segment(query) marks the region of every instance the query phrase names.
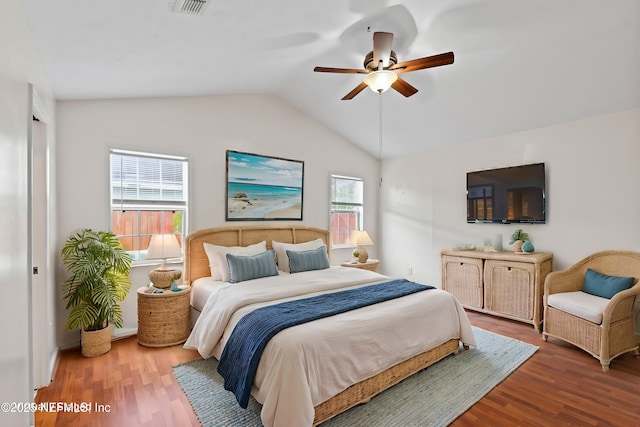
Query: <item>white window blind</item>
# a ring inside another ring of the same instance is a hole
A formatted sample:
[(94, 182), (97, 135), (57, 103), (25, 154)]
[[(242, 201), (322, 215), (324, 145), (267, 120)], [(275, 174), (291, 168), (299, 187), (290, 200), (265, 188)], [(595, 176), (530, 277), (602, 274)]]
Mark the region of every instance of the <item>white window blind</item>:
[(120, 239), (124, 247), (132, 256), (135, 261), (144, 260), (151, 236), (155, 234), (175, 234), (181, 244), (186, 231), (186, 225), (188, 201), (188, 159), (184, 157), (112, 149), (110, 153), (110, 170), (112, 230)]

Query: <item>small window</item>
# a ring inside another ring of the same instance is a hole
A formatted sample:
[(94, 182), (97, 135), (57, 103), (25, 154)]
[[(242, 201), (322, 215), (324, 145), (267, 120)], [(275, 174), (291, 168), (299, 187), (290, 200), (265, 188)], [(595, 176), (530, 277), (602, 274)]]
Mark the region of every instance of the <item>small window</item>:
[(359, 178), (339, 176), (331, 175), (331, 206), (330, 217), (331, 231), (331, 243), (332, 247), (346, 246), (349, 245), (349, 237), (352, 230), (363, 230), (363, 180)]
[(110, 178), (112, 231), (121, 241), (125, 250), (132, 256), (134, 263), (144, 261), (152, 234), (175, 234), (181, 246), (187, 229), (188, 187), (188, 161), (186, 157), (170, 156), (165, 155), (117, 150), (110, 150)]

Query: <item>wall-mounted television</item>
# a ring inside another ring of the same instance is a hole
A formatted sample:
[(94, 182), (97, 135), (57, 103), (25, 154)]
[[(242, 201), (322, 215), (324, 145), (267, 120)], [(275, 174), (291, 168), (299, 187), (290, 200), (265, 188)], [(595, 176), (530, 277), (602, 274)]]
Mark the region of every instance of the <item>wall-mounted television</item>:
[(545, 167), (544, 163), (538, 163), (511, 167), (467, 172), (467, 223), (546, 223), (546, 194)]

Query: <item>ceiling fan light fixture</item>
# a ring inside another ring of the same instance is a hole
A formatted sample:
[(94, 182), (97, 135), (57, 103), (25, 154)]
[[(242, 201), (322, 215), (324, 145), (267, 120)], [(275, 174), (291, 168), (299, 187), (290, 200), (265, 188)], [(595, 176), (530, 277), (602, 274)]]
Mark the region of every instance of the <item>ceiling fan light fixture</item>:
[(379, 70), (371, 72), (364, 77), (363, 82), (373, 91), (378, 93), (382, 93), (389, 89), (392, 85), (398, 78), (397, 74), (395, 72), (388, 70)]

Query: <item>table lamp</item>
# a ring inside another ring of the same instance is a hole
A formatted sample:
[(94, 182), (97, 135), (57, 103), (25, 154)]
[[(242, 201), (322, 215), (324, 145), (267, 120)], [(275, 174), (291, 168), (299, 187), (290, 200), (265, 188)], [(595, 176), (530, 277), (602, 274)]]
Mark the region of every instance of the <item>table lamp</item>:
[(358, 262), (362, 263), (366, 262), (368, 258), (368, 254), (364, 246), (370, 245), (374, 244), (366, 231), (362, 230), (363, 231), (353, 230), (350, 235), (350, 243), (357, 245), (357, 249), (353, 252), (355, 257), (357, 253)]
[(146, 259), (162, 259), (162, 262), (158, 268), (153, 270), (149, 273), (149, 277), (154, 287), (162, 289), (169, 288), (173, 282), (181, 277), (181, 271), (170, 268), (166, 262), (168, 258), (178, 258), (183, 255), (175, 234), (154, 234), (151, 238), (147, 253)]

